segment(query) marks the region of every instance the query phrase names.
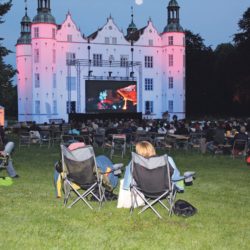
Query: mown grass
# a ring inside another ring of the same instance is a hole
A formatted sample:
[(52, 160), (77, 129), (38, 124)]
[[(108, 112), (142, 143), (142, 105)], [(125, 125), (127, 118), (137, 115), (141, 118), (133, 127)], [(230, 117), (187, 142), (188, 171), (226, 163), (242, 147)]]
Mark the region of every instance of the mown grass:
[[(191, 152), (175, 152), (171, 153), (182, 173), (189, 170), (196, 171), (197, 177), (193, 186), (186, 187), (184, 193), (178, 195), (177, 199), (183, 199), (188, 201), (198, 208), (198, 213), (189, 219), (175, 216), (169, 217), (165, 215), (163, 220), (159, 220), (150, 210), (138, 216), (136, 212), (131, 216), (127, 209), (117, 209), (115, 201), (106, 203), (101, 210), (92, 211), (80, 203), (70, 209), (64, 208), (62, 199), (55, 198), (53, 180), (54, 163), (59, 157), (59, 148), (46, 149), (48, 148), (31, 147), (30, 149), (25, 148), (17, 149), (14, 155), (14, 165), (21, 178), (14, 180), (14, 184), (9, 187), (0, 187), (0, 249), (145, 249), (249, 249), (250, 243), (250, 199), (249, 195), (250, 181), (250, 169), (242, 159), (233, 159), (228, 156), (218, 156), (202, 155)], [(125, 165), (129, 160), (129, 153), (124, 160)], [(119, 158), (114, 158), (114, 162), (120, 162)], [(159, 211), (163, 214), (163, 209), (159, 207)], [(97, 150), (97, 155), (103, 152)], [(1, 171), (1, 175), (6, 173)]]

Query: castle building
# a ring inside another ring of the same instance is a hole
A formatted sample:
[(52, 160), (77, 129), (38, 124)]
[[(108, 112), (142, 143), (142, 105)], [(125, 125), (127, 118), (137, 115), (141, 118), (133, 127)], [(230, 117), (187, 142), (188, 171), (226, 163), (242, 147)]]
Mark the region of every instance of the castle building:
[[(132, 12), (130, 24), (125, 35), (118, 27), (110, 15), (103, 27), (88, 36), (83, 36), (73, 20), (71, 14), (67, 13), (66, 18), (62, 24), (57, 24), (55, 19), (51, 13), (50, 0), (38, 0), (37, 15), (31, 20), (28, 15), (26, 6), (24, 16), (21, 21), (21, 33), (16, 45), (16, 58), (18, 74), (18, 121), (35, 121), (39, 123), (47, 122), (51, 119), (61, 119), (68, 120), (68, 112), (83, 113), (105, 112), (116, 112), (120, 110), (126, 112), (132, 111), (141, 112), (145, 117), (149, 116), (159, 120), (167, 110), (171, 116), (176, 115), (181, 119), (185, 117), (185, 34), (180, 24), (179, 13), (180, 8), (176, 0), (170, 0), (167, 8), (168, 19), (163, 32), (159, 33), (154, 26), (150, 18), (146, 26), (140, 29), (136, 27)], [(116, 95), (109, 89), (114, 89), (116, 93), (125, 93), (122, 100), (121, 96)], [(124, 100), (128, 102), (128, 106), (124, 104)], [(136, 97), (131, 97), (133, 92)], [(97, 97), (98, 103), (94, 103)]]

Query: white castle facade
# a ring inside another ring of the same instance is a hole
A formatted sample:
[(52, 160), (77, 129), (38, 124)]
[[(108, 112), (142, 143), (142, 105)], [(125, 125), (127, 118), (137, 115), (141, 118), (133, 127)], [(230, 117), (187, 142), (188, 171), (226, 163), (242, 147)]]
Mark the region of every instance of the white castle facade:
[(63, 119), (67, 121), (69, 112), (86, 113), (86, 80), (111, 80), (115, 82), (127, 80), (136, 81), (137, 95), (137, 111), (156, 119), (162, 118), (163, 113), (168, 111), (171, 116), (176, 115), (180, 118), (185, 118), (185, 34), (179, 23), (179, 7), (176, 0), (171, 0), (168, 5), (168, 21), (163, 32), (159, 34), (150, 19), (143, 29), (138, 29), (133, 21), (133, 15), (126, 34), (119, 30), (112, 17), (108, 18), (106, 24), (88, 37), (83, 36), (77, 27), (69, 12), (63, 23), (58, 25), (51, 13), (50, 0), (38, 0), (37, 14), (31, 21), (26, 12), (21, 22), (21, 34), (16, 45), (16, 58), (18, 74), (18, 121), (35, 121), (39, 123), (47, 122), (51, 119)]

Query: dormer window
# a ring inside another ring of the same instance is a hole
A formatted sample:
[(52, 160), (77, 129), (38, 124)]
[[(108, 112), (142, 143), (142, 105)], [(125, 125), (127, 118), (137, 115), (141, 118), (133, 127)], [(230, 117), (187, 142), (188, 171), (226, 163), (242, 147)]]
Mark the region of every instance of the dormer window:
[(67, 40), (68, 42), (72, 42), (72, 35), (67, 35)]
[(116, 37), (112, 37), (112, 44), (117, 44), (117, 38)]
[(109, 37), (105, 37), (104, 40), (105, 40), (105, 44), (110, 44), (110, 42)]

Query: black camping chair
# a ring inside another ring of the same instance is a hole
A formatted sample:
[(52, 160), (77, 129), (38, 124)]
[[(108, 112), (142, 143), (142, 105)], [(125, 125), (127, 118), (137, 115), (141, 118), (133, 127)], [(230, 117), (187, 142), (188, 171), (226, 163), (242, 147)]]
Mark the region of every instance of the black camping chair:
[(247, 154), (247, 140), (237, 139), (236, 139), (233, 144), (232, 152), (232, 156), (234, 160), (237, 157), (245, 157)]
[(102, 184), (102, 177), (98, 173), (97, 167), (94, 150), (93, 150), (92, 146), (88, 146), (82, 147), (69, 151), (68, 148), (61, 144), (62, 161), (63, 169), (64, 191), (65, 192), (64, 205), (66, 206), (70, 196), (72, 190), (78, 197), (67, 207), (71, 207), (81, 200), (91, 209), (93, 209), (88, 199), (87, 200), (88, 196), (92, 196), (96, 200), (99, 202), (99, 207), (101, 207), (103, 202), (105, 199), (105, 190)]
[(159, 202), (164, 208), (168, 210), (169, 216), (173, 213), (173, 207), (176, 194), (176, 190), (174, 184), (171, 180), (171, 172), (169, 164), (167, 159), (167, 155), (157, 156), (158, 157), (145, 158), (133, 152), (132, 153), (132, 162), (131, 166), (132, 180), (130, 190), (131, 188), (131, 197), (132, 203), (130, 212), (132, 213), (135, 207), (135, 205), (138, 206), (136, 196), (140, 196), (143, 200), (145, 204), (140, 211), (139, 214), (143, 212), (149, 208), (160, 218), (162, 218), (158, 211), (152, 206)]

